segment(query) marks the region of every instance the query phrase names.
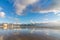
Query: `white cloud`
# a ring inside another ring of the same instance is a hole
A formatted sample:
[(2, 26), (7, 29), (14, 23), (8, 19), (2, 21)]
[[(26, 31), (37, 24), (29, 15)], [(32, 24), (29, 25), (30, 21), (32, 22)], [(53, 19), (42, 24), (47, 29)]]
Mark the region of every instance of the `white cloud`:
[(60, 16), (60, 12), (56, 14), (56, 16)]
[(50, 19), (46, 18), (45, 17), (44, 21), (48, 21)]
[[(45, 13), (54, 12), (52, 13), (56, 14), (60, 12), (60, 0), (49, 0), (51, 1), (47, 0), (14, 0), (13, 3), (14, 1), (14, 6), (16, 10), (16, 12), (18, 15), (22, 15), (20, 14), (24, 13), (24, 11), (28, 10), (34, 12)], [(33, 7), (30, 9), (26, 7), (28, 6), (31, 5)], [(10, 1), (11, 3), (11, 0)], [(44, 2), (41, 2), (42, 1)]]
[(1, 11), (4, 9), (1, 7), (0, 8), (0, 17), (3, 18), (5, 17), (5, 12)]
[(0, 12), (0, 17), (3, 18), (5, 17), (5, 12)]
[(12, 23), (14, 24), (18, 23), (16, 24), (21, 24), (19, 18), (14, 17), (16, 18), (10, 16), (7, 18), (11, 21), (15, 21)]
[(27, 6), (36, 2), (38, 0), (14, 0), (14, 6), (16, 10), (16, 12), (18, 15), (22, 15), (20, 14), (24, 12), (22, 11), (25, 10)]
[[(60, 26), (60, 21), (56, 20), (55, 21), (47, 21), (48, 22), (44, 21), (40, 23), (46, 24), (45, 26)], [(46, 23), (47, 23), (47, 24)]]
[[(46, 0), (45, 1), (46, 2), (41, 3), (38, 5), (37, 3), (33, 5), (33, 7), (32, 11), (34, 12), (47, 13), (52, 12), (56, 14), (59, 12), (60, 12), (60, 0), (51, 0), (49, 4)], [(41, 1), (42, 0), (40, 0), (40, 1)], [(44, 3), (45, 3), (45, 4), (44, 5)], [(47, 4), (48, 4), (48, 5), (47, 6)], [(43, 5), (45, 6), (42, 6)], [(44, 1), (44, 0), (43, 0), (43, 1)]]
[(36, 23), (32, 20), (29, 21), (33, 24), (34, 24)]

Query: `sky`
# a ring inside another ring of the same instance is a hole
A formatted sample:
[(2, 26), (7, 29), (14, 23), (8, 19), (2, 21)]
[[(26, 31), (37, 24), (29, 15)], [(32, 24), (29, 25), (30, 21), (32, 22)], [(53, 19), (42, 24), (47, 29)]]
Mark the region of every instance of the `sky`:
[(0, 23), (17, 23), (24, 24), (37, 23), (41, 23), (54, 22), (60, 22), (60, 0), (0, 0)]

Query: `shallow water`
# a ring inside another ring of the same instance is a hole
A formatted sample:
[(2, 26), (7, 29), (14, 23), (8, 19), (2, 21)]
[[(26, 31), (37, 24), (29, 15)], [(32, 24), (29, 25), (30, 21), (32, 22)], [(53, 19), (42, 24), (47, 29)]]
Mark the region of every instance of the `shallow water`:
[[(32, 39), (31, 38), (29, 39), (27, 38), (28, 40), (30, 40), (30, 39), (32, 40), (35, 40), (34, 38), (36, 37), (36, 38), (42, 36), (44, 38), (44, 37), (47, 37), (47, 38), (44, 39), (46, 40), (46, 39), (49, 40), (49, 39), (47, 39), (48, 37), (51, 37), (50, 39), (52, 40), (55, 40), (56, 37), (56, 40), (60, 40), (60, 30), (56, 30), (56, 29), (20, 29), (20, 30), (3, 30), (3, 29), (0, 29), (0, 36), (4, 36), (5, 37), (5, 36), (8, 36), (8, 37), (13, 35), (21, 35), (18, 37), (23, 36), (23, 37), (27, 37), (28, 36), (28, 37), (32, 37)], [(53, 39), (51, 39), (53, 37)], [(6, 38), (9, 39), (6, 37)], [(35, 39), (38, 40), (38, 39)], [(22, 40), (23, 40), (23, 39)], [(39, 40), (40, 40), (40, 39)]]

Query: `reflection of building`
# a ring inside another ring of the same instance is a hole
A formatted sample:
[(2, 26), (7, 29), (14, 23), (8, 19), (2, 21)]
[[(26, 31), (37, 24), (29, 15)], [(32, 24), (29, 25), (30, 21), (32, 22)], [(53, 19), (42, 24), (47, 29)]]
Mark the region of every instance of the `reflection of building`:
[(20, 24), (13, 24), (13, 29), (20, 29)]
[(13, 29), (13, 24), (8, 24), (8, 29)]
[(3, 26), (2, 28), (3, 24), (0, 24), (0, 29), (3, 29)]
[(20, 24), (8, 24), (8, 29), (20, 29)]
[(5, 37), (0, 35), (0, 40), (3, 40), (4, 38)]
[(8, 24), (8, 29), (20, 29), (20, 24)]

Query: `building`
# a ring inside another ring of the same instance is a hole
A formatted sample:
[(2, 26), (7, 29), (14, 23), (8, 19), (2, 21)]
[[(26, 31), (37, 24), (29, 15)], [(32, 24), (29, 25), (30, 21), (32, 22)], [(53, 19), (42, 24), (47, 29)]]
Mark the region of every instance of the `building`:
[(3, 24), (3, 29), (8, 29), (8, 24), (4, 23), (6, 24)]
[(4, 24), (0, 24), (0, 29), (6, 29), (4, 30), (9, 29), (20, 29), (20, 24), (14, 24), (2, 23)]

